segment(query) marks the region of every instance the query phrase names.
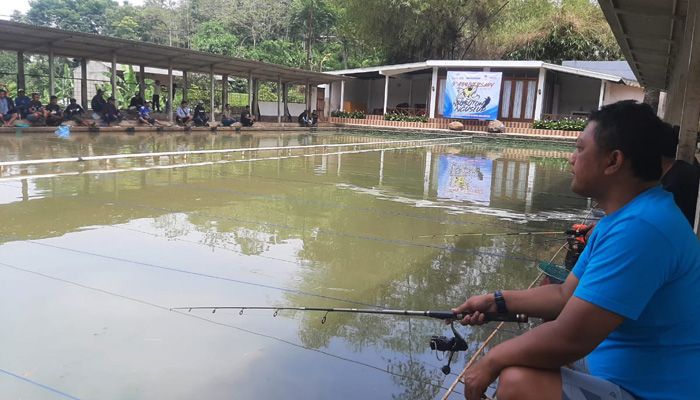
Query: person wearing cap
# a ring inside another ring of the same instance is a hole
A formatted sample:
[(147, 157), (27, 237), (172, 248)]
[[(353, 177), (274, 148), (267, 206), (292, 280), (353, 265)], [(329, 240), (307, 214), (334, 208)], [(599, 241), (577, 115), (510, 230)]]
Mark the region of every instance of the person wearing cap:
[(92, 98), (91, 103), (91, 107), (93, 111), (93, 119), (96, 120), (100, 119), (103, 113), (103, 109), (106, 103), (106, 102), (103, 96), (103, 90), (98, 88), (96, 95)]
[(27, 116), (27, 120), (34, 126), (40, 126), (45, 125), (47, 113), (41, 101), (40, 96), (38, 92), (33, 92), (31, 100), (29, 104)]
[(188, 105), (188, 101), (183, 100), (179, 106), (176, 111), (176, 122), (179, 124), (186, 124), (192, 119), (191, 111)]
[(105, 125), (110, 127), (110, 124), (116, 122), (120, 122), (121, 118), (121, 113), (117, 110), (114, 97), (109, 97), (106, 104), (102, 108), (102, 120)]
[(59, 104), (58, 106), (58, 100), (57, 96), (53, 95), (50, 98), (50, 102), (46, 105), (45, 109), (47, 114), (46, 115), (46, 124), (49, 126), (58, 126), (63, 121), (62, 112)]
[(0, 89), (0, 118), (2, 121), (4, 126), (12, 126), (13, 123), (18, 117), (13, 100), (7, 96), (7, 91), (4, 89)]
[(16, 98), (14, 100), (15, 106), (20, 118), (26, 118), (31, 100), (25, 93), (25, 89), (18, 89)]
[(208, 117), (205, 110), (204, 105), (204, 101), (200, 100), (194, 110), (193, 115), (193, 121), (195, 124), (195, 126), (208, 126)]

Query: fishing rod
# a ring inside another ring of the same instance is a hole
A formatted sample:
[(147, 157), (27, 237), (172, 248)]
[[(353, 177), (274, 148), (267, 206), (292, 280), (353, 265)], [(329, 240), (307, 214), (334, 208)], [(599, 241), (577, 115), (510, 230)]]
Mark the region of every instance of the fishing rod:
[(585, 234), (589, 228), (586, 226), (578, 225), (574, 225), (574, 227), (565, 231), (541, 231), (519, 232), (491, 233), (469, 233), (447, 234), (423, 235), (416, 237), (421, 238), (450, 237), (475, 236), (517, 236), (540, 235), (558, 235), (562, 234), (566, 235), (581, 236)]
[[(259, 306), (193, 306), (191, 307), (174, 307), (169, 310), (174, 311), (211, 310), (212, 314), (219, 310), (239, 310), (239, 315), (243, 315), (245, 310), (263, 310), (274, 311), (273, 317), (277, 316), (280, 311), (299, 311), (322, 312), (326, 313), (321, 320), (322, 325), (326, 322), (327, 315), (332, 312), (343, 313), (387, 315), (393, 315), (415, 317), (424, 317), (450, 321), (450, 327), (454, 335), (451, 339), (442, 335), (434, 335), (430, 337), (429, 345), (432, 351), (449, 353), (446, 364), (440, 370), (447, 376), (451, 371), (450, 365), (455, 355), (459, 352), (468, 350), (468, 344), (466, 340), (457, 330), (454, 325), (454, 321), (462, 319), (470, 314), (462, 313), (455, 313), (451, 311), (415, 310), (375, 309), (341, 308), (307, 307), (281, 307)], [(484, 313), (485, 321), (495, 321), (524, 323), (528, 322), (528, 317), (523, 314)]]
[[(193, 310), (211, 310), (213, 314), (218, 310), (239, 310), (239, 315), (243, 315), (245, 310), (265, 310), (274, 311), (273, 316), (277, 316), (279, 311), (303, 311), (324, 312), (326, 313), (321, 322), (325, 323), (327, 314), (332, 312), (343, 313), (369, 314), (390, 315), (417, 317), (425, 317), (444, 320), (461, 320), (470, 314), (458, 313), (456, 314), (451, 311), (413, 310), (381, 309), (336, 308), (312, 307), (282, 307), (260, 306), (194, 306), (192, 307), (174, 307), (169, 310), (188, 310), (189, 313)], [(524, 323), (528, 322), (528, 317), (523, 314), (484, 313), (485, 321), (498, 321)]]

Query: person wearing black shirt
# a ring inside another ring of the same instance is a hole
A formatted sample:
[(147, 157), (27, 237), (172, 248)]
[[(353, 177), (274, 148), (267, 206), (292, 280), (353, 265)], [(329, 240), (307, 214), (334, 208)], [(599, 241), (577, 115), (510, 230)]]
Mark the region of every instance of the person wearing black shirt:
[(92, 98), (91, 103), (91, 107), (93, 111), (93, 117), (96, 121), (100, 118), (103, 113), (103, 107), (105, 106), (106, 102), (103, 96), (103, 90), (98, 88), (96, 95)]
[(138, 110), (140, 107), (145, 105), (144, 100), (140, 93), (136, 91), (135, 96), (131, 98), (129, 106), (129, 109), (134, 109)]
[(57, 102), (58, 100), (56, 95), (50, 96), (50, 100), (49, 104), (45, 108), (47, 113), (46, 120), (46, 124), (49, 126), (59, 126), (63, 119), (62, 116), (62, 111), (60, 107)]
[(242, 126), (249, 127), (253, 126), (254, 122), (254, 120), (251, 115), (250, 112), (250, 107), (246, 106), (244, 110), (241, 114), (241, 118), (240, 121), (242, 125)]
[(45, 120), (47, 116), (47, 113), (41, 102), (39, 93), (34, 92), (32, 95), (32, 99), (29, 104), (28, 110), (27, 119), (33, 126), (45, 125)]
[(316, 110), (313, 110), (311, 114), (310, 120), (311, 124), (313, 127), (317, 126), (318, 120), (318, 114)]
[(71, 120), (83, 125), (87, 125), (83, 119), (84, 110), (81, 105), (77, 104), (77, 100), (71, 97), (69, 105), (65, 109), (63, 114), (65, 122)]
[(102, 121), (108, 126), (114, 122), (119, 122), (121, 119), (121, 115), (116, 107), (115, 100), (113, 97), (110, 97), (107, 103), (103, 106), (102, 111)]
[(208, 118), (204, 106), (203, 101), (199, 101), (193, 112), (193, 121), (196, 126), (208, 126)]
[(308, 115), (307, 110), (304, 110), (298, 117), (298, 122), (301, 127), (306, 127), (310, 126), (310, 123)]
[(679, 207), (688, 220), (691, 226), (694, 226), (698, 192), (700, 181), (700, 169), (696, 162), (692, 165), (682, 160), (675, 160), (679, 137), (679, 127), (666, 124), (667, 126), (664, 133), (664, 139), (662, 151), (662, 170), (664, 174), (661, 179), (661, 183), (664, 189), (672, 193), (677, 206)]

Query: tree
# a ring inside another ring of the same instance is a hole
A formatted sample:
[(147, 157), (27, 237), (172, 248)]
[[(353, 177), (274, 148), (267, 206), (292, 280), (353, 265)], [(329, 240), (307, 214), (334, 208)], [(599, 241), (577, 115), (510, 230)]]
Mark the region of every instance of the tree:
[(192, 45), (194, 49), (211, 53), (232, 56), (239, 56), (239, 41), (237, 37), (225, 29), (222, 23), (218, 21), (208, 21), (198, 26), (197, 33), (193, 36)]
[(68, 30), (91, 33), (100, 34), (104, 33), (109, 24), (107, 18), (107, 10), (118, 7), (118, 3), (112, 0), (30, 0), (30, 8), (26, 16), (27, 22), (39, 25), (49, 26)]

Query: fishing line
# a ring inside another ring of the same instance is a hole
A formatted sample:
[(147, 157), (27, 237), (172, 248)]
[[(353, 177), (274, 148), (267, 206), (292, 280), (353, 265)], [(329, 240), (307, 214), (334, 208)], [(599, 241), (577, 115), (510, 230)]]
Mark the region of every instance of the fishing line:
[[(430, 381), (419, 380), (409, 375), (399, 374), (377, 366), (367, 363), (331, 353), (320, 349), (316, 349), (268, 334), (258, 332), (227, 323), (216, 321), (193, 314), (170, 309), (170, 308), (145, 300), (90, 286), (80, 283), (51, 275), (5, 263), (0, 261), (0, 266), (35, 275), (92, 291), (120, 298), (126, 300), (184, 316), (212, 324), (225, 327), (260, 337), (262, 337), (276, 341), (301, 349), (314, 352), (340, 360), (376, 370), (401, 378), (405, 378), (415, 382), (423, 383), (441, 389), (448, 389), (441, 384)], [(75, 400), (81, 400), (73, 397), (68, 397)]]
[[(75, 400), (81, 400), (81, 399), (60, 390), (39, 382), (30, 379), (20, 375), (16, 374), (4, 369), (0, 369), (0, 373), (2, 373), (14, 378), (46, 390), (53, 393), (68, 399)], [(0, 264), (5, 265), (1, 263)]]
[(80, 254), (138, 265), (149, 268), (162, 270), (191, 275), (203, 278), (212, 279), (275, 290), (290, 293), (330, 300), (376, 308), (382, 308), (382, 306), (324, 295), (299, 290), (260, 283), (252, 282), (221, 276), (186, 270), (173, 267), (169, 267), (130, 259), (107, 255), (81, 250), (39, 242), (32, 240), (26, 240), (22, 242)]

